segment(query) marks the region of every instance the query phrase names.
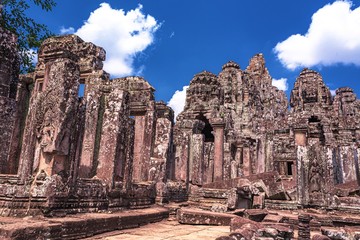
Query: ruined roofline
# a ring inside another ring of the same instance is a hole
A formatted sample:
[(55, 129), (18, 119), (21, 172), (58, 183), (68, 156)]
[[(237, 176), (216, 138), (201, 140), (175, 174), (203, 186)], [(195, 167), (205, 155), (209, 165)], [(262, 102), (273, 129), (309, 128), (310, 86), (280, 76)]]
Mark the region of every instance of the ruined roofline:
[(98, 70), (102, 69), (102, 64), (99, 63), (106, 60), (106, 53), (105, 49), (90, 42), (86, 42), (78, 36), (73, 34), (68, 34), (70, 35), (54, 36), (46, 39), (41, 45), (38, 51), (38, 65), (48, 58), (55, 58), (61, 56), (65, 57), (72, 56), (76, 58), (73, 60), (79, 60), (92, 58), (97, 59), (96, 68)]
[(312, 69), (307, 68), (303, 68), (299, 75), (299, 77), (304, 77), (308, 75), (316, 75), (320, 77), (322, 80), (322, 75), (318, 72)]
[(220, 83), (218, 80), (218, 76), (215, 74), (205, 70), (201, 72), (194, 75), (194, 76), (190, 82), (190, 86), (195, 84), (200, 83), (216, 85), (220, 85)]
[[(115, 83), (120, 83), (126, 89), (130, 91), (137, 90), (150, 90), (151, 92), (155, 92), (155, 88), (144, 78), (140, 76), (125, 76), (127, 77), (115, 78), (110, 81), (113, 81)], [(131, 87), (130, 82), (134, 82), (132, 81), (137, 81), (143, 83), (143, 85), (142, 86), (146, 88), (138, 89), (131, 89), (132, 85)]]
[(347, 86), (343, 86), (345, 87), (340, 87), (336, 89), (336, 95), (342, 93), (349, 92), (354, 93), (354, 90), (351, 88)]
[(240, 65), (235, 62), (231, 60), (230, 61), (223, 65), (222, 68), (223, 72), (225, 69), (231, 68), (240, 69)]

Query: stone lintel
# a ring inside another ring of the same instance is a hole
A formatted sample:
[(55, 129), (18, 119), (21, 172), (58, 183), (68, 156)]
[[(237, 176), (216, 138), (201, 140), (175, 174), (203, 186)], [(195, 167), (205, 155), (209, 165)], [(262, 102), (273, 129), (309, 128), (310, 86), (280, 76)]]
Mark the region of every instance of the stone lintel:
[(57, 51), (52, 51), (46, 52), (41, 55), (39, 55), (39, 58), (43, 58), (45, 62), (45, 63), (58, 59), (63, 58), (67, 58), (76, 61), (78, 61), (79, 57), (75, 54), (68, 50), (59, 50)]

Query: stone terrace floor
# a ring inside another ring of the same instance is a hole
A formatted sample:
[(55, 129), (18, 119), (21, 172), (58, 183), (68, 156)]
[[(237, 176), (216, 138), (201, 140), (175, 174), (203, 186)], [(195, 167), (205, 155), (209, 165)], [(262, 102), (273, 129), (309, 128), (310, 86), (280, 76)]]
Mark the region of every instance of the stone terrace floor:
[(220, 236), (228, 235), (230, 232), (230, 226), (216, 226), (194, 225), (185, 225), (181, 224), (174, 219), (169, 219), (156, 223), (150, 224), (136, 228), (111, 232), (98, 235), (94, 236), (90, 238), (86, 238), (86, 240), (96, 240), (100, 239), (111, 240), (144, 240), (142, 239), (151, 240), (191, 240), (195, 239), (200, 240), (207, 240), (214, 239)]

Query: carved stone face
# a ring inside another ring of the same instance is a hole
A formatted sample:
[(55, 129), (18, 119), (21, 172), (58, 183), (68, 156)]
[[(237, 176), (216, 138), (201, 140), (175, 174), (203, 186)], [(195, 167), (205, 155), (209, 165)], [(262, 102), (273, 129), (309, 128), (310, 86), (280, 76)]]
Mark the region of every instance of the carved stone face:
[(318, 93), (316, 89), (315, 88), (311, 88), (311, 86), (308, 87), (310, 88), (305, 88), (302, 92), (303, 100), (304, 98), (304, 103), (310, 103), (317, 102), (318, 97)]
[(356, 99), (355, 95), (351, 92), (346, 92), (342, 94), (342, 102), (345, 103), (350, 103), (355, 101)]
[(41, 136), (40, 145), (44, 152), (52, 153), (51, 152), (55, 149), (53, 148), (54, 140), (55, 130), (53, 126), (49, 125), (50, 126), (43, 127), (43, 128), (41, 132)]

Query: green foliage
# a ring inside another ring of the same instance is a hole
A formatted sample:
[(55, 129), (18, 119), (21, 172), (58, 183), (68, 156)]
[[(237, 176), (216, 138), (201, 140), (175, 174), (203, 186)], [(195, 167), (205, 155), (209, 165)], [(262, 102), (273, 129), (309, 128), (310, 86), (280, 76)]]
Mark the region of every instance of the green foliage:
[[(54, 34), (49, 31), (46, 25), (38, 23), (33, 19), (26, 15), (26, 10), (30, 8), (29, 0), (0, 0), (0, 25), (4, 28), (9, 30), (14, 33), (18, 36), (18, 47), (20, 56), (21, 64), (21, 72), (30, 72), (34, 70), (34, 65), (32, 61), (34, 54), (33, 50), (35, 50), (39, 47), (43, 40)], [(30, 0), (44, 11), (51, 11), (56, 4), (54, 0)]]

